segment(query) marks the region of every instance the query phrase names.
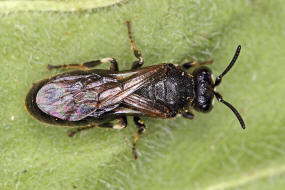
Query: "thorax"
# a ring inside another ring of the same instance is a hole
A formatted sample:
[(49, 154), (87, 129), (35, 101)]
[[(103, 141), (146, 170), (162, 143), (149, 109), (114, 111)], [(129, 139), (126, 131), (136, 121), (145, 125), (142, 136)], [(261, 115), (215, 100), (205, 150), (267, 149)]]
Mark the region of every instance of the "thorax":
[(189, 106), (189, 104), (193, 101), (194, 97), (194, 81), (192, 77), (185, 71), (177, 67), (172, 64), (167, 64), (168, 70), (165, 75), (160, 78), (154, 82), (147, 85), (135, 92), (135, 93), (140, 95), (153, 101), (164, 105), (168, 107), (172, 111), (177, 111), (184, 108)]

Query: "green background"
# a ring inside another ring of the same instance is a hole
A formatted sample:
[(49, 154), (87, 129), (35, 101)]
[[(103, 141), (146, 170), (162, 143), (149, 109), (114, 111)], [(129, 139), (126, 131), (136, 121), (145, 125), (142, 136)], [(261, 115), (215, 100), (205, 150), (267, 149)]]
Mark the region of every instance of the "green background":
[[(137, 190), (148, 189), (179, 190), (198, 189), (207, 190), (230, 189), (285, 189), (285, 126), (284, 110), (285, 78), (283, 74), (285, 70), (285, 4), (283, 0), (242, 0), (238, 1), (222, 0), (139, 0), (132, 0), (110, 6), (86, 11), (46, 11), (36, 6), (34, 11), (18, 11), (12, 8), (0, 12), (0, 189), (98, 189), (128, 189)], [(242, 51), (237, 63), (224, 79), (217, 90), (241, 112), (247, 126), (246, 130), (241, 129), (237, 120), (231, 111), (222, 104), (216, 102), (214, 109), (208, 114), (196, 113), (193, 121), (180, 118), (169, 120), (144, 119), (148, 128), (138, 143), (139, 160), (132, 161), (131, 144), (136, 129), (130, 117), (128, 129), (120, 130), (95, 129), (83, 132), (73, 138), (68, 138), (66, 134), (69, 128), (49, 126), (34, 120), (24, 109), (25, 95), (34, 82), (61, 72), (45, 70), (48, 64), (57, 64), (78, 63), (111, 56), (117, 59), (121, 70), (129, 69), (135, 59), (130, 49), (125, 24), (127, 20), (131, 21), (134, 39), (145, 59), (145, 66), (165, 62), (181, 64), (187, 59), (202, 61), (212, 58), (216, 61), (210, 66), (216, 76), (222, 72), (231, 59), (238, 44), (242, 44)]]

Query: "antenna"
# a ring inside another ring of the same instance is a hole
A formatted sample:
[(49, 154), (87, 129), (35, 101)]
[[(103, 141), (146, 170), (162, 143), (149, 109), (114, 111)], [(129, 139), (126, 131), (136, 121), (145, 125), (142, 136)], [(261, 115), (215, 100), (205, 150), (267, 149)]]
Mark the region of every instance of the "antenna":
[(240, 53), (241, 49), (241, 45), (240, 46), (239, 44), (237, 48), (234, 56), (230, 63), (223, 72), (223, 73), (218, 76), (215, 81), (214, 86), (218, 86), (221, 82), (222, 81), (222, 77), (230, 70), (236, 61)]
[[(229, 103), (227, 101), (223, 100), (222, 96), (217, 92), (214, 91), (214, 94), (218, 101), (222, 103), (232, 110), (232, 111), (235, 115), (239, 121), (242, 128), (245, 129), (245, 124), (241, 116), (237, 110)], [(219, 85), (221, 82), (223, 77), (232, 67), (236, 61), (240, 53), (241, 47), (241, 45), (238, 45), (238, 46), (235, 53), (233, 58), (232, 59), (230, 63), (223, 72), (223, 73), (218, 76), (215, 81), (214, 86), (214, 87)]]
[(214, 92), (214, 94), (218, 101), (221, 102), (231, 109), (239, 121), (242, 128), (245, 129), (245, 124), (241, 116), (237, 110), (229, 103), (227, 101), (223, 100), (222, 96), (218, 93), (216, 92)]

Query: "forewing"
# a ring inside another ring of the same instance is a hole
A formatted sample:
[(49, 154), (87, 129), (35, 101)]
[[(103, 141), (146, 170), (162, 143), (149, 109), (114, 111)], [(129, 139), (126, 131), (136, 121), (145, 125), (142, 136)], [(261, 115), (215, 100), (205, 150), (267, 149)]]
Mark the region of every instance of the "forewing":
[(152, 117), (156, 117), (167, 118), (171, 113), (171, 111), (165, 106), (157, 102), (154, 102), (149, 99), (143, 97), (136, 94), (132, 94), (124, 99), (124, 102), (127, 106), (129, 108), (132, 110), (136, 111), (141, 115)]
[(108, 98), (102, 99), (102, 101), (99, 106), (100, 107), (105, 107), (107, 106), (116, 104), (123, 101), (126, 98), (131, 95), (140, 88), (156, 80), (157, 80), (167, 72), (167, 67), (163, 64), (159, 65), (144, 68), (140, 70), (126, 80), (122, 82), (122, 90), (118, 93), (113, 93), (113, 96), (109, 96)]
[(39, 108), (44, 112), (48, 114), (63, 120), (73, 121), (77, 121), (82, 119), (94, 112), (98, 109), (98, 100), (99, 94), (107, 89), (112, 89), (112, 92), (118, 90), (117, 94), (121, 90), (118, 86), (119, 82), (115, 79), (108, 77), (103, 77), (99, 75), (94, 74), (90, 75), (84, 75), (62, 76), (56, 78), (43, 86), (37, 93), (36, 102)]

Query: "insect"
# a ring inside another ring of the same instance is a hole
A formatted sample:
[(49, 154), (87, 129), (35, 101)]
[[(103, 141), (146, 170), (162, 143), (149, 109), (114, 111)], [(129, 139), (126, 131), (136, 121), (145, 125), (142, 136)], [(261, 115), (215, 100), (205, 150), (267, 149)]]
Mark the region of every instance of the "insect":
[[(188, 119), (194, 119), (193, 110), (206, 113), (212, 109), (214, 97), (220, 102), (224, 104), (231, 109), (239, 121), (242, 128), (245, 129), (245, 124), (242, 118), (238, 112), (231, 104), (224, 100), (220, 94), (216, 91), (216, 87), (220, 84), (225, 74), (232, 68), (238, 57), (241, 49), (239, 44), (233, 58), (222, 74), (219, 75), (214, 82), (212, 73), (210, 69), (203, 65), (211, 63), (211, 61), (200, 63), (194, 61), (185, 63), (181, 65), (166, 63), (141, 68), (144, 63), (143, 57), (140, 51), (136, 47), (131, 34), (130, 23), (126, 22), (130, 44), (134, 55), (138, 59), (132, 65), (131, 70), (119, 71), (117, 61), (113, 58), (108, 58), (87, 62), (80, 64), (56, 65), (48, 65), (48, 69), (78, 69), (73, 71), (60, 74), (54, 76), (35, 83), (26, 96), (25, 107), (32, 116), (40, 121), (50, 124), (66, 126), (77, 126), (77, 128), (68, 135), (72, 136), (80, 131), (96, 127), (111, 128), (121, 129), (127, 127), (127, 116), (132, 116), (137, 129), (132, 148), (133, 157), (137, 160), (136, 144), (141, 134), (145, 131), (146, 127), (140, 117), (171, 118), (180, 115)], [(95, 66), (106, 63), (110, 63), (110, 70), (105, 70), (91, 69)], [(195, 67), (192, 73), (187, 72), (187, 69)], [(112, 121), (117, 119), (118, 123), (112, 123)]]

